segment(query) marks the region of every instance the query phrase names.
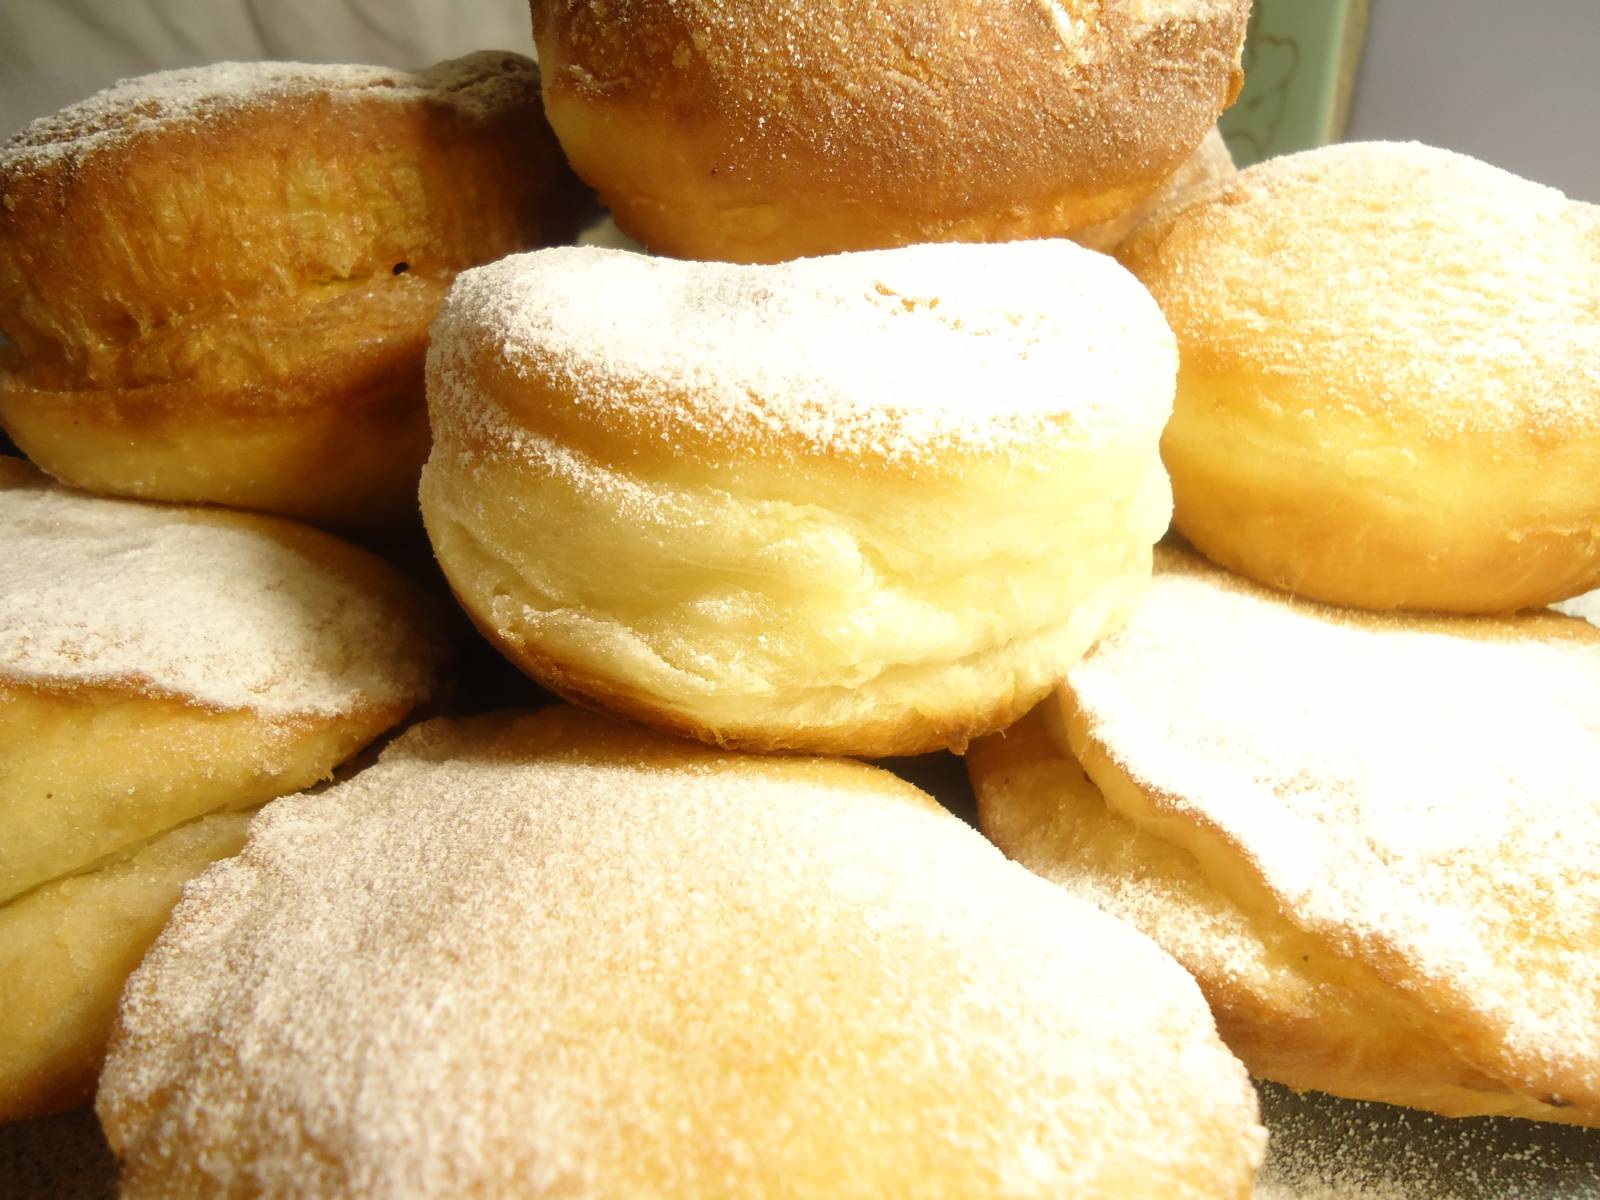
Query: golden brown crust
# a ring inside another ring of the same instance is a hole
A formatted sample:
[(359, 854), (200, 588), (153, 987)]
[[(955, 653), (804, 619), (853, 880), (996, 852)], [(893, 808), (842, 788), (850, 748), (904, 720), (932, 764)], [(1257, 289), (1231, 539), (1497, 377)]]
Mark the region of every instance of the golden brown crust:
[(862, 0), (821, 7), (799, 3), (719, 5), (703, 0), (635, 0), (618, 6), (583, 0), (538, 0), (533, 11), (550, 119), (578, 173), (599, 189), (624, 231), (655, 249), (678, 256), (758, 261), (934, 240), (989, 240), (1060, 235), (1130, 208), (1180, 166), (1238, 92), (1246, 0), (1120, 0), (1092, 6), (1037, 0), (975, 5), (959, 0), (912, 6)]
[(1217, 180), (1226, 180), (1237, 174), (1237, 168), (1219, 127), (1213, 128), (1195, 151), (1161, 186), (1132, 208), (1112, 219), (1074, 231), (1071, 236), (1077, 243), (1110, 254), (1164, 208), (1181, 202), (1188, 194)]
[(1336, 146), (1263, 163), (1199, 191), (1160, 213), (1118, 252), (1161, 303), (1181, 345), (1178, 399), (1162, 448), (1174, 482), (1176, 527), (1211, 559), (1263, 582), (1331, 602), (1378, 609), (1507, 612), (1570, 596), (1600, 584), (1600, 235), (1600, 210), (1462, 156), (1424, 146), (1375, 143)]
[[(514, 54), (482, 54), (413, 76), (353, 68), (233, 65), (135, 80), (25, 131), (0, 152), (0, 326), (14, 345), (0, 366), (0, 418), (26, 452), (63, 479), (109, 491), (171, 499), (216, 499), (352, 524), (409, 511), (407, 495), (426, 449), (420, 377), (428, 324), (455, 271), (518, 249), (563, 240), (575, 232), (586, 203), (541, 115), (536, 67)], [(238, 434), (245, 412), (293, 430), (269, 451), (286, 470), (313, 437), (324, 445), (292, 482), (235, 487), (231, 463), (210, 464)], [(376, 442), (382, 450), (341, 478), (341, 441)], [(87, 418), (104, 439), (80, 448), (59, 427)], [(357, 412), (355, 430), (335, 437), (327, 413)], [(111, 450), (130, 439), (145, 449), (125, 466)]]

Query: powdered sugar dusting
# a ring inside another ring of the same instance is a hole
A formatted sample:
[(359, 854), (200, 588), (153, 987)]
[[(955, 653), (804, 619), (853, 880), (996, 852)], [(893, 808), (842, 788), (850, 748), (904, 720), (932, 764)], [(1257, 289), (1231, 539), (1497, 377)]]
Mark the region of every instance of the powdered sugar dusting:
[(259, 105), (324, 93), (336, 98), (450, 105), (463, 118), (482, 121), (513, 104), (525, 104), (538, 87), (537, 67), (527, 58), (512, 53), (484, 51), (441, 63), (416, 73), (371, 66), (282, 62), (229, 62), (162, 72), (126, 79), (55, 114), (34, 121), (12, 137), (0, 152), (0, 168), (45, 166), (69, 158), (80, 159), (137, 138)]
[(1113, 261), (1061, 240), (999, 245), (932, 245), (757, 266), (667, 260), (593, 247), (558, 248), (514, 257), (460, 275), (433, 330), (432, 377), (441, 385), (434, 412), (473, 401), (455, 378), (486, 352), (575, 388), (578, 404), (596, 413), (636, 413), (664, 432), (676, 427), (704, 437), (775, 436), (817, 450), (911, 460), (942, 444), (1021, 452), (1050, 425), (1090, 441), (1150, 436), (1169, 413), (1177, 360), (1171, 336), (1149, 296)]
[(0, 543), (7, 583), (0, 591), (0, 675), (35, 685), (105, 684), (127, 686), (216, 709), (251, 710), (274, 718), (341, 714), (360, 706), (416, 703), (430, 691), (439, 650), (398, 576), (388, 580), (386, 591), (293, 549), (254, 527), (211, 518), (205, 511), (90, 497), (55, 487), (35, 486), (0, 490)]
[(1147, 789), (1184, 818), (1213, 827), (1248, 859), (1295, 923), (1361, 951), (1401, 987), (1424, 988), (1502, 1042), (1532, 1087), (1576, 1091), (1600, 1105), (1600, 959), (1593, 954), (1600, 913), (1600, 641), (1577, 625), (1560, 635), (1494, 620), (1425, 623), (1392, 618), (1349, 617), (1252, 588), (1206, 568), (1174, 569), (1170, 558), (1142, 608), (1068, 676), (1068, 691), (1089, 721), (1090, 736)]
[(1294, 382), (1324, 409), (1377, 416), (1442, 440), (1467, 432), (1557, 438), (1600, 425), (1600, 209), (1465, 156), (1420, 144), (1348, 143), (1269, 160), (1181, 201), (1122, 249), (1122, 255), (1152, 288), (1183, 344), (1205, 354), (1214, 369)]
[(938, 1179), (952, 1194), (1061, 1195), (1105, 1174), (1206, 1181), (1210, 1194), (1241, 1192), (1261, 1149), (1248, 1084), (1218, 1043), (1193, 982), (1143, 938), (1014, 866), (927, 798), (862, 766), (740, 758), (626, 733), (599, 719), (559, 708), (531, 717), (429, 723), (399, 740), (376, 766), (330, 792), (275, 803), (257, 820), (245, 852), (192, 884), (168, 929), (131, 983), (98, 1103), (103, 1121), (128, 1158), (125, 1196), (160, 1191), (159, 1169), (202, 1161), (209, 1183), (328, 1194), (765, 1194), (880, 1194), (909, 1178)]

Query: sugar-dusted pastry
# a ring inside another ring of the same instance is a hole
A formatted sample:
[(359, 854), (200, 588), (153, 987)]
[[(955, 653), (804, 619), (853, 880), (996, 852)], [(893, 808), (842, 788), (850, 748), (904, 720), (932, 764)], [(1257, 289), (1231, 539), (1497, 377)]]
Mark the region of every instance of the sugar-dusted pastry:
[(1159, 187), (1191, 155), (1239, 91), (1248, 0), (1105, 0), (1091, 5), (995, 0), (938, 0), (912, 5), (867, 0), (712, 3), (708, 0), (532, 0), (549, 119), (579, 175), (596, 187), (625, 232), (659, 252), (677, 256), (751, 262), (943, 240), (980, 241), (1059, 236), (1118, 215)]
[(882, 756), (955, 746), (1019, 717), (1121, 616), (1148, 580), (1150, 548), (1169, 521), (1168, 485), (1156, 451), (1176, 369), (1171, 339), (1147, 293), (1112, 260), (1064, 241), (995, 245), (932, 245), (760, 266), (684, 262), (593, 248), (546, 250), (462, 274), (434, 327), (428, 377), (434, 448), (421, 485), (424, 518), (441, 564), (470, 616), (509, 657), (547, 687), (716, 744)]
[(1152, 592), (1124, 629), (1098, 645), (1055, 696), (1013, 729), (975, 744), (969, 756), (984, 831), (1013, 858), (1149, 933), (1197, 976), (1226, 1040), (1254, 1073), (1292, 1085), (1459, 1115), (1499, 1114), (1600, 1126), (1600, 653), (1600, 630), (1549, 612), (1502, 619), (1361, 614), (1289, 599), (1222, 573), (1186, 553), (1161, 549)]
[(735, 756), (564, 707), (420, 725), (387, 749), (377, 764), (324, 794), (275, 802), (255, 821), (245, 851), (193, 883), (127, 990), (97, 1104), (130, 1198), (197, 1194), (534, 1197), (667, 1196), (1246, 1197), (1264, 1139), (1245, 1072), (1223, 1047), (1194, 983), (1147, 939), (1014, 866), (925, 794), (886, 772), (845, 760)]
[(1166, 209), (1118, 252), (1158, 299), (1179, 340), (1182, 366), (1175, 412), (1162, 446), (1174, 485), (1176, 527), (1208, 557), (1263, 582), (1326, 601), (1370, 608), (1494, 612), (1541, 605), (1600, 585), (1600, 210), (1461, 155), (1424, 146), (1371, 143), (1334, 146), (1264, 162)]
[(182, 880), (237, 845), (243, 825), (205, 815), (246, 809), (328, 778), (334, 767), (398, 722), (429, 694), (445, 650), (429, 605), (412, 584), (374, 557), (319, 531), (272, 517), (84, 496), (50, 483), (19, 459), (0, 460), (0, 557), (6, 572), (0, 610), (0, 1120), (36, 1114), (87, 1100), (120, 982), (162, 922)]
[(96, 492), (270, 510), (346, 527), (384, 525), (414, 514), (416, 476), (428, 450), (422, 367), (428, 325), (457, 270), (575, 234), (587, 202), (542, 117), (537, 67), (519, 55), (486, 51), (411, 74), (372, 67), (227, 63), (130, 79), (23, 129), (0, 150), (0, 424), (29, 456), (62, 481)]

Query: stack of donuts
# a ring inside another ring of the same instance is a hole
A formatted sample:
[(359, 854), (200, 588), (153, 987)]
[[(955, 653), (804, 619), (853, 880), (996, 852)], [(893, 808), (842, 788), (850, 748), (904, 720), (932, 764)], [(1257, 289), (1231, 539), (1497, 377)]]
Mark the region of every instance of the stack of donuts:
[[(1214, 125), (1236, 95), (1248, 0), (1108, 0), (1100, 5), (533, 0), (539, 61), (485, 53), (415, 72), (230, 63), (127, 81), (20, 132), (0, 153), (0, 423), (32, 462), (0, 460), (0, 547), (19, 574), (0, 602), (0, 1121), (95, 1101), (128, 1194), (1248, 1197), (1266, 1139), (1247, 1072), (1300, 1087), (1436, 1110), (1600, 1125), (1600, 635), (1571, 603), (1600, 580), (1600, 211), (1461, 156), (1417, 146), (1336, 146), (1236, 172)], [(966, 752), (982, 834), (866, 758)], [(574, 244), (597, 202), (638, 250)], [(492, 682), (485, 658), (511, 663), (549, 696)], [(432, 554), (384, 561), (421, 532)]]

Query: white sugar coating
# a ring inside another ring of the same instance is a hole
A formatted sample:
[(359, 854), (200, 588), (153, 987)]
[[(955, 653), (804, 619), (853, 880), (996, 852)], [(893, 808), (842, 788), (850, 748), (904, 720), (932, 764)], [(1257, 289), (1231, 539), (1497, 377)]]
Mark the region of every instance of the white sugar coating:
[(942, 1194), (1047, 1195), (1074, 1194), (1107, 1171), (1180, 1177), (1196, 1196), (1241, 1192), (1262, 1147), (1243, 1070), (1221, 1049), (1194, 984), (1146, 939), (1022, 870), (907, 785), (854, 764), (742, 758), (695, 747), (652, 758), (661, 740), (558, 708), (532, 717), (429, 723), (405, 735), (369, 770), (327, 793), (277, 802), (262, 813), (243, 854), (194, 883), (130, 987), (97, 1104), (139, 1195), (158, 1192), (161, 1163), (202, 1161), (210, 1185), (346, 1195), (857, 1195), (943, 1165)]
[(259, 527), (212, 518), (207, 511), (99, 498), (48, 486), (0, 488), (0, 553), (7, 581), (0, 593), (0, 678), (39, 686), (113, 685), (222, 710), (249, 710), (274, 718), (344, 714), (360, 707), (415, 703), (430, 691), (437, 650), (399, 576), (383, 575), (387, 591), (282, 543)]
[(1544, 437), (1600, 428), (1600, 209), (1461, 154), (1416, 143), (1345, 143), (1268, 160), (1185, 198), (1119, 251), (1160, 300), (1181, 344), (1222, 372), (1237, 370), (1295, 384), (1331, 410), (1384, 415), (1436, 438), (1512, 431)]
[(595, 413), (637, 413), (661, 429), (677, 426), (707, 437), (772, 434), (813, 449), (913, 458), (947, 444), (1024, 453), (1048, 423), (1090, 443), (1156, 434), (1169, 416), (1176, 375), (1176, 348), (1157, 307), (1141, 286), (1111, 259), (1061, 240), (991, 245), (940, 244), (821, 257), (768, 266), (674, 261), (595, 247), (557, 248), (516, 256), (460, 274), (434, 327), (431, 366), (436, 420), (469, 420), (479, 406), (467, 375), (485, 352), (572, 383), (580, 406)]
[(483, 121), (513, 105), (526, 104), (538, 86), (537, 68), (530, 59), (512, 53), (482, 51), (413, 72), (364, 65), (285, 62), (227, 62), (155, 73), (123, 80), (50, 116), (39, 118), (11, 137), (0, 152), (0, 169), (47, 166), (71, 157), (80, 161), (97, 152), (125, 144), (132, 139), (207, 120), (249, 107), (325, 93), (338, 100), (445, 104), (466, 120)]
[(1143, 606), (1069, 674), (1067, 687), (1097, 743), (1168, 813), (1214, 831), (1245, 858), (1293, 922), (1369, 959), (1392, 983), (1419, 990), (1499, 1040), (1526, 1073), (1571, 1081), (1595, 1096), (1600, 1079), (1600, 814), (1600, 642), (1586, 626), (1559, 624), (1569, 638), (1488, 619), (1435, 623), (1372, 615), (1348, 616), (1267, 593), (1208, 569), (1173, 570), (1170, 558)]
[(1600, 589), (1556, 604), (1551, 606), (1564, 614), (1584, 619), (1600, 627)]

